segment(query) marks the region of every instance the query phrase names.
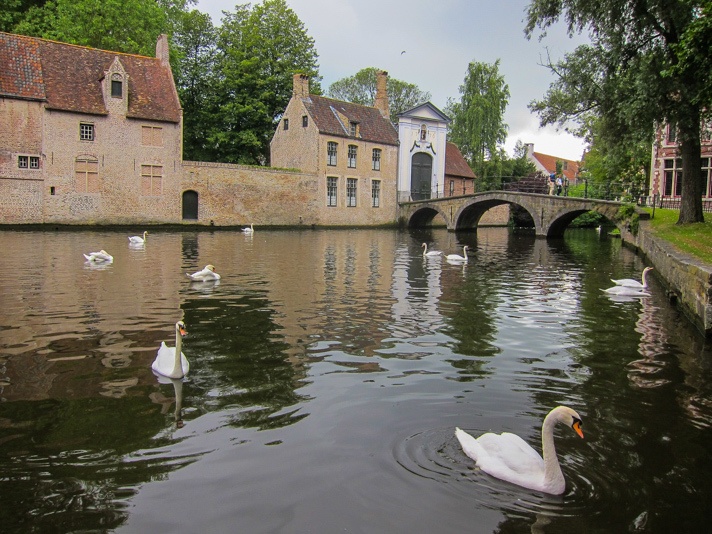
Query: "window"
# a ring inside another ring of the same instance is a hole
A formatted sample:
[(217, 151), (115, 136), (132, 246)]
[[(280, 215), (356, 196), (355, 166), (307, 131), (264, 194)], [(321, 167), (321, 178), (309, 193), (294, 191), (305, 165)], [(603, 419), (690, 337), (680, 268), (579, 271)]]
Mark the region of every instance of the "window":
[(455, 181), (454, 180), (450, 180), (449, 185), (449, 196), (454, 196), (455, 185)]
[(337, 142), (327, 142), (327, 165), (332, 166), (336, 166), (337, 162)]
[(711, 183), (710, 178), (712, 174), (712, 170), (711, 166), (712, 158), (702, 158), (702, 178), (704, 185), (703, 193), (703, 197), (708, 197), (712, 196), (712, 193), (709, 189)]
[(158, 147), (163, 146), (162, 127), (152, 126), (142, 126), (142, 145), (147, 146), (156, 146)]
[(562, 164), (562, 169), (563, 171), (568, 170), (568, 161), (563, 161)]
[(122, 98), (122, 87), (123, 85), (121, 80), (112, 80), (111, 83), (111, 96), (117, 98)]
[(350, 135), (356, 137), (358, 134), (358, 123), (356, 122), (351, 121), (349, 124)]
[(29, 156), (23, 155), (19, 156), (18, 157), (18, 168), (25, 169), (29, 168)]
[(373, 149), (372, 154), (372, 169), (376, 171), (380, 171), (381, 157), (381, 149)]
[(357, 179), (353, 178), (347, 178), (347, 207), (356, 207), (357, 187)]
[(327, 206), (337, 206), (337, 185), (338, 179), (335, 177), (327, 177)]
[(143, 196), (157, 196), (162, 194), (162, 177), (163, 167), (159, 165), (149, 165), (141, 164), (141, 191)]
[(420, 139), (421, 141), (425, 141), (427, 137), (427, 126), (424, 124), (421, 125), (420, 135)]
[(372, 180), (372, 185), (371, 189), (372, 197), (372, 207), (376, 208), (380, 206), (380, 187), (381, 183), (380, 180)]
[(308, 125), (308, 117), (307, 115), (303, 115), (302, 118), (302, 125), (303, 127), (307, 127)]
[(100, 193), (100, 188), (98, 170), (99, 166), (98, 159), (84, 156), (76, 158), (75, 163), (75, 188), (77, 193)]
[(670, 124), (668, 126), (666, 140), (667, 144), (675, 144), (676, 142), (676, 134), (677, 130), (676, 125)]
[(85, 141), (94, 141), (94, 125), (87, 123), (80, 123), (80, 140)]
[(348, 167), (351, 168), (356, 168), (357, 148), (357, 146), (353, 145), (349, 145), (348, 148)]
[(31, 156), (30, 155), (29, 160), (30, 169), (39, 169), (39, 157), (37, 156)]
[(283, 121), (283, 128), (284, 130), (288, 130), (289, 128), (289, 119), (285, 118)]
[(681, 193), (682, 171), (682, 166), (681, 159), (668, 159), (664, 160), (664, 173), (663, 196), (679, 196)]

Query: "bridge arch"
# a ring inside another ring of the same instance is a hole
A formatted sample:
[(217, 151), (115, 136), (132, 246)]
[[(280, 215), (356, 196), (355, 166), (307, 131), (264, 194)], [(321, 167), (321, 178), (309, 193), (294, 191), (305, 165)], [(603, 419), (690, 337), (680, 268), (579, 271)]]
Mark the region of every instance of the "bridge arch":
[(528, 202), (526, 197), (508, 194), (490, 194), (478, 195), (463, 203), (456, 213), (453, 219), (453, 229), (457, 231), (460, 230), (469, 230), (476, 229), (481, 218), (486, 212), (495, 207), (506, 204), (519, 206), (529, 214), (533, 221), (537, 235), (540, 235), (541, 219), (537, 215), (535, 207)]
[(417, 209), (412, 212), (407, 222), (407, 227), (427, 227), (432, 226), (433, 222), (437, 216), (441, 216), (443, 219), (447, 227), (450, 228), (450, 221), (447, 215), (442, 210), (442, 206), (435, 204), (428, 203), (419, 205)]

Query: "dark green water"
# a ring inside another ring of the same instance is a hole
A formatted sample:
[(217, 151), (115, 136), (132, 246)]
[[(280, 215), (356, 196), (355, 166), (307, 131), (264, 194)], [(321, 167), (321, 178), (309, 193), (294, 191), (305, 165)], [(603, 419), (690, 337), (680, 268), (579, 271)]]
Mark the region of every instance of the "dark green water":
[[(250, 533), (615, 532), (707, 532), (712, 518), (712, 354), (694, 328), (668, 303), (655, 277), (649, 298), (612, 300), (602, 292), (612, 278), (639, 277), (644, 265), (633, 253), (592, 231), (567, 231), (565, 240), (549, 241), (483, 228), (475, 234), (373, 230), (233, 233), (150, 233), (145, 248), (129, 248), (126, 232), (0, 232), (0, 504), (0, 531), (11, 533), (92, 532)], [(475, 469), (452, 435), (456, 425), (474, 434), (491, 430), (515, 432), (539, 449), (541, 419), (559, 403), (577, 409), (584, 421), (584, 441), (564, 427), (556, 431), (557, 450), (568, 485), (563, 497), (549, 496), (499, 481)], [(182, 347), (192, 367), (184, 382), (159, 382), (149, 369), (161, 340), (173, 345), (173, 324), (183, 318), (189, 331)], [(460, 254), (465, 243), (471, 248), (467, 266), (422, 259), (423, 240), (433, 249)], [(223, 277), (218, 283), (194, 283), (185, 275), (212, 263)], [(105, 269), (86, 266), (82, 253), (103, 249), (115, 257)]]

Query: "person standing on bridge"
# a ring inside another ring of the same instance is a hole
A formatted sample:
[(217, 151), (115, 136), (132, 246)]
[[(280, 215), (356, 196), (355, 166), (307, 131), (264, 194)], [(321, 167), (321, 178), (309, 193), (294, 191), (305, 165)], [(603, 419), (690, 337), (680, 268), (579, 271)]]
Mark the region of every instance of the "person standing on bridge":
[(556, 196), (560, 196), (562, 192), (563, 184), (562, 178), (559, 174), (556, 179)]
[(555, 191), (555, 180), (556, 176), (555, 173), (551, 173), (549, 177), (549, 195), (554, 195)]

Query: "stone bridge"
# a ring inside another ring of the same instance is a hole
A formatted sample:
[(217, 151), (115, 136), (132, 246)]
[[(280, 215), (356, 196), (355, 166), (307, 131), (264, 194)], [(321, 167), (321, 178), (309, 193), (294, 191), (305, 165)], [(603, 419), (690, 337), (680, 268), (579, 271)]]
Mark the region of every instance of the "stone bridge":
[[(562, 237), (564, 231), (570, 222), (585, 212), (596, 211), (618, 226), (621, 232), (626, 232), (625, 223), (617, 220), (617, 214), (623, 203), (617, 202), (529, 193), (502, 191), (492, 191), (469, 195), (400, 203), (398, 210), (399, 219), (410, 227), (430, 226), (438, 215), (443, 218), (448, 230), (455, 231), (476, 229), (480, 219), (487, 210), (502, 204), (514, 204), (520, 206), (530, 214), (533, 219), (536, 237)], [(641, 219), (649, 219), (649, 214), (643, 210), (635, 208)]]

